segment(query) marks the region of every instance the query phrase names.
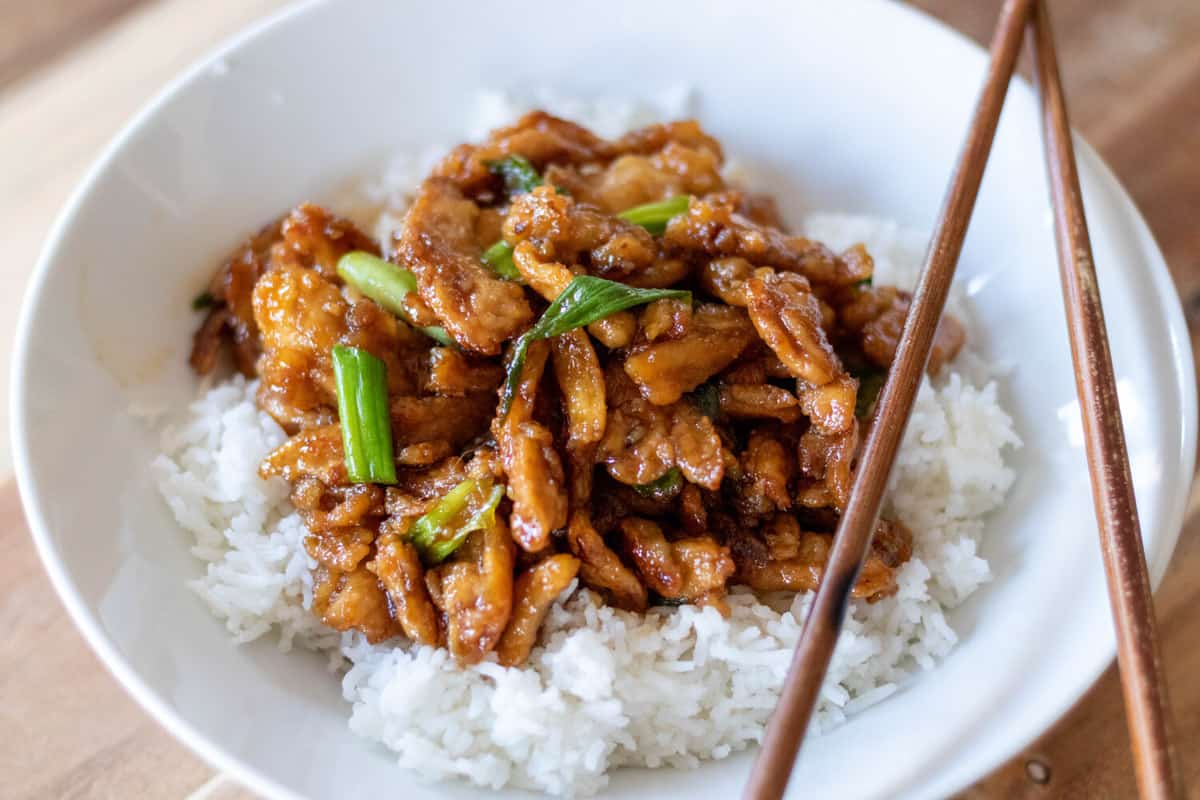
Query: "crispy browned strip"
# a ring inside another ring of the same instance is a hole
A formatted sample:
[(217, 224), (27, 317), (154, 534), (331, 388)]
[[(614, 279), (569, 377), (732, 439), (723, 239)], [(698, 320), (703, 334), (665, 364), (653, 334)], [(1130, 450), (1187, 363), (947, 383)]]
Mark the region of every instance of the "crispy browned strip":
[[(907, 293), (899, 293), (894, 299), (891, 306), (861, 327), (861, 347), (869, 359), (877, 365), (886, 368), (892, 364), (909, 308), (910, 299)], [(944, 365), (953, 359), (961, 349), (966, 339), (965, 330), (961, 323), (951, 315), (943, 315), (937, 326), (926, 369), (930, 375), (936, 375)]]
[(567, 523), (568, 507), (564, 473), (561, 460), (555, 448), (552, 434), (542, 425), (532, 419), (537, 390), (547, 359), (550, 347), (547, 341), (534, 342), (529, 349), (512, 405), (507, 415), (494, 420), (493, 428), (503, 469), (507, 477), (508, 495), (513, 502), (511, 525), (514, 539), (528, 552), (537, 552), (544, 548), (552, 532)]
[(831, 507), (842, 509), (849, 498), (852, 474), (851, 468), (857, 447), (857, 422), (853, 422), (849, 430), (841, 432), (825, 433), (815, 426), (808, 429), (801, 437), (798, 449), (798, 459), (801, 471), (812, 480), (797, 492), (797, 502), (801, 505), (812, 508)]
[(470, 357), (461, 351), (446, 347), (436, 347), (429, 349), (427, 371), (423, 383), (423, 390), (427, 393), (455, 397), (460, 397), (468, 394), (494, 392), (504, 379), (504, 370), (501, 365)]
[(665, 298), (648, 303), (642, 310), (639, 321), (642, 335), (647, 342), (653, 342), (661, 338), (677, 339), (687, 334), (691, 325), (693, 314), (693, 308), (689, 299)]
[(446, 643), (453, 657), (463, 665), (478, 663), (498, 643), (509, 620), (512, 608), (514, 555), (512, 538), (503, 521), (498, 519), (496, 524), (471, 535), (450, 561), (426, 572), (426, 586), (434, 605), (441, 612)]
[(708, 519), (707, 510), (704, 505), (704, 500), (700, 488), (693, 484), (684, 484), (680, 494), (680, 506), (679, 515), (684, 528), (688, 533), (697, 534), (708, 531)]
[(362, 527), (351, 527), (331, 530), (305, 537), (304, 542), (306, 552), (319, 563), (343, 572), (352, 572), (369, 553), (374, 537), (373, 531)]
[(300, 426), (310, 426), (337, 406), (330, 352), (348, 330), (346, 317), (349, 307), (337, 287), (312, 270), (288, 264), (271, 270), (258, 281), (253, 290), (254, 318), (261, 336), (264, 356), (259, 364), (260, 380), (259, 401), (285, 428), (293, 431)]
[(678, 338), (654, 342), (633, 349), (624, 364), (625, 371), (638, 385), (643, 395), (654, 404), (663, 405), (672, 403), (730, 364), (755, 338), (754, 329), (744, 311), (724, 305), (704, 304), (695, 309), (685, 333)]
[(403, 466), (416, 467), (432, 465), (452, 455), (456, 448), (448, 441), (439, 439), (432, 441), (420, 442), (400, 447), (396, 454), (396, 463)]
[(719, 390), (720, 412), (736, 418), (761, 419), (776, 419), (782, 422), (789, 423), (799, 420), (801, 412), (797, 398), (785, 389), (770, 384), (760, 383), (728, 383), (721, 386)]
[(667, 541), (661, 528), (651, 521), (634, 517), (629, 517), (620, 521), (619, 525), (626, 554), (633, 563), (646, 586), (664, 597), (674, 597), (683, 590), (683, 575), (673, 555), (671, 543)]
[(744, 258), (736, 257), (715, 258), (706, 262), (699, 272), (698, 276), (701, 287), (708, 293), (732, 306), (745, 307), (750, 303), (746, 290), (747, 283), (753, 275), (755, 267)]
[(603, 437), (606, 420), (606, 407), (604, 377), (595, 350), (584, 330), (577, 329), (551, 339), (551, 354), (555, 376), (562, 395), (568, 422), (568, 445), (576, 448), (599, 441)]
[(210, 309), (201, 325), (193, 335), (193, 343), (189, 358), (189, 364), (198, 375), (207, 375), (213, 371), (217, 363), (230, 319), (230, 312), (223, 304)]
[(416, 642), (432, 646), (438, 643), (438, 629), (437, 614), (425, 586), (424, 571), (415, 548), (395, 534), (381, 536), (376, 543), (376, 557), (367, 564), (367, 568), (376, 574), (390, 598), (394, 616), (406, 636)]
[(729, 548), (720, 544), (709, 535), (676, 540), (672, 545), (672, 553), (682, 572), (682, 585), (676, 596), (698, 605), (715, 607), (723, 616), (729, 616), (730, 610), (725, 599), (727, 581), (737, 570)]
[(401, 632), (389, 613), (387, 597), (376, 576), (361, 565), (349, 574), (320, 565), (314, 572), (314, 596), (312, 609), (322, 622), (335, 630), (344, 631), (353, 629), (361, 631), (372, 645), (381, 642)]
[(761, 515), (790, 508), (792, 504), (790, 488), (796, 469), (795, 458), (784, 443), (768, 429), (757, 429), (751, 432), (745, 451), (739, 457), (741, 476), (737, 483), (736, 500), (738, 510), (747, 515)]
[(426, 397), (394, 397), (391, 402), (390, 411), (395, 442), (401, 447), (426, 441), (444, 440), (456, 449), (487, 433), (489, 423), (495, 408), (495, 395), (490, 393), (475, 393), (459, 397), (430, 396)]
[(588, 511), (578, 510), (572, 514), (568, 531), (568, 544), (572, 553), (580, 559), (579, 576), (585, 585), (601, 593), (612, 606), (631, 611), (642, 611), (646, 608), (647, 598), (646, 590), (636, 576), (605, 543), (593, 526)]
[[(736, 581), (761, 592), (784, 591), (812, 591), (819, 587), (832, 543), (832, 535), (802, 530), (798, 522), (788, 514), (775, 516), (765, 529), (765, 548), (752, 555), (749, 548), (738, 556)], [(852, 596), (875, 601), (896, 592), (895, 573), (912, 555), (912, 534), (906, 527), (895, 521), (881, 520), (876, 529), (870, 551), (853, 589)]]
[(259, 324), (255, 317), (253, 296), (256, 285), (265, 273), (280, 266), (314, 270), (331, 282), (341, 283), (336, 274), (336, 264), (341, 255), (352, 250), (364, 250), (378, 254), (377, 245), (347, 220), (335, 216), (318, 206), (303, 203), (283, 219), (266, 226), (231, 255), (214, 277), (209, 290), (216, 305), (194, 343), (191, 364), (198, 373), (205, 374), (213, 369), (219, 340), (227, 338), (231, 342), (235, 365), (244, 375), (253, 376), (259, 352)]
[(524, 115), (511, 126), (494, 130), (486, 142), (479, 145), (464, 144), (456, 148), (435, 167), (433, 175), (454, 181), (464, 193), (473, 194), (492, 193), (500, 189), (500, 182), (490, 171), (488, 163), (514, 154), (526, 157), (539, 171), (551, 163), (580, 163), (608, 157), (613, 150), (610, 145), (583, 127), (541, 111), (533, 111)]
[(747, 283), (748, 307), (750, 318), (762, 339), (797, 378), (816, 386), (824, 385), (842, 373), (840, 364), (823, 330), (820, 307), (806, 280), (798, 275), (777, 273), (768, 269), (759, 269)]
[(787, 227), (779, 212), (774, 198), (766, 194), (741, 191), (728, 190), (706, 196), (705, 201), (715, 205), (724, 205), (731, 206), (735, 212), (755, 224), (765, 228), (773, 228), (786, 233)]
[(545, 547), (551, 533), (567, 523), (568, 507), (564, 475), (560, 459), (555, 449), (553, 437), (545, 427), (533, 422), (521, 422), (506, 427), (506, 435), (501, 444), (501, 452), (513, 506), (511, 522), (514, 539), (527, 551), (536, 552)]
[(280, 239), (280, 222), (276, 220), (263, 228), (236, 249), (215, 273), (208, 288), (214, 305), (194, 340), (190, 361), (192, 368), (199, 374), (209, 374), (215, 366), (221, 343), (227, 340), (232, 344), (235, 365), (243, 375), (251, 378), (255, 373), (255, 366), (259, 353), (258, 330), (254, 317), (252, 295), (256, 282), (270, 267), (272, 249)]
[(541, 260), (570, 264), (586, 263), (590, 273), (613, 280), (622, 280), (653, 265), (658, 259), (658, 247), (648, 232), (641, 227), (560, 194), (551, 186), (541, 186), (514, 199), (504, 225), (505, 240), (515, 247), (524, 242), (530, 243)]
[(526, 660), (536, 641), (539, 628), (553, 603), (571, 583), (579, 570), (580, 560), (568, 554), (558, 554), (542, 560), (516, 578), (513, 591), (514, 597), (513, 613), (496, 650), (499, 663), (506, 666), (518, 666)]
[(601, 170), (590, 164), (578, 168), (572, 165), (550, 167), (545, 174), (546, 183), (567, 189), (574, 198), (613, 214), (635, 206), (681, 195), (704, 195), (724, 187), (720, 173), (721, 159), (720, 148), (695, 139), (689, 142), (659, 139), (661, 145), (657, 150), (621, 154)]
[(630, 154), (648, 154), (661, 150), (671, 142), (711, 152), (719, 159), (723, 159), (723, 152), (719, 141), (706, 133), (695, 119), (687, 119), (669, 122), (652, 124), (628, 132), (612, 142), (611, 148), (614, 153)]
[(854, 423), (857, 391), (857, 381), (846, 375), (842, 375), (821, 386), (806, 387), (799, 394), (799, 407), (810, 419), (813, 425), (823, 432), (834, 433), (848, 431)]
[(375, 255), (379, 255), (379, 248), (375, 241), (363, 233), (349, 220), (332, 214), (320, 206), (304, 203), (297, 207), (283, 219), (281, 226), (282, 242), (275, 258), (280, 262), (313, 268), (328, 280), (340, 283), (336, 270), (338, 260), (345, 254), (352, 251), (365, 251)]
[(328, 487), (347, 482), (340, 426), (334, 424), (308, 429), (290, 438), (265, 458), (258, 468), (259, 476), (266, 478), (277, 475), (293, 483), (306, 476), (317, 477)]
[(947, 314), (942, 317), (935, 331), (935, 335), (926, 369), (930, 375), (936, 375), (943, 367), (957, 356), (966, 342), (966, 330), (962, 323), (955, 317)]
[(691, 275), (693, 270), (692, 263), (687, 259), (671, 257), (661, 257), (656, 261), (624, 279), (628, 285), (640, 288), (669, 288), (683, 281)]
[(724, 454), (719, 435), (710, 419), (689, 402), (681, 401), (673, 406), (674, 414), (669, 434), (675, 446), (676, 462), (687, 480), (714, 491), (718, 489), (724, 476), (725, 464)]
[(300, 476), (293, 484), (292, 501), (301, 514), (307, 528), (314, 533), (347, 529), (369, 524), (368, 517), (381, 515), (384, 510), (384, 492), (381, 487), (369, 484), (327, 485), (315, 476)]
[(566, 455), (566, 467), (568, 479), (568, 494), (569, 508), (573, 510), (580, 507), (586, 507), (591, 499), (594, 480), (595, 455), (597, 446), (593, 444), (574, 448), (568, 448)]
[(809, 280), (831, 288), (851, 286), (871, 276), (873, 267), (864, 249), (856, 249), (840, 257), (822, 244), (802, 237), (787, 236), (777, 229), (758, 225), (740, 214), (730, 197), (712, 197), (692, 200), (687, 213), (673, 218), (668, 225), (662, 241), (669, 247), (677, 251), (716, 258), (727, 257), (743, 258), (757, 266), (768, 267), (801, 275)]
[(687, 480), (713, 490), (717, 490), (724, 475), (724, 458), (720, 437), (711, 419), (698, 411), (689, 400), (681, 400), (667, 406), (655, 406), (639, 394), (636, 386), (622, 368), (611, 360), (605, 374), (609, 413), (605, 434), (598, 447), (597, 458), (618, 481), (633, 486), (650, 483), (661, 477), (673, 466), (678, 466)]
[(426, 181), (421, 187), (394, 242), (394, 258), (416, 275), (419, 295), (460, 345), (487, 355), (498, 354), (503, 342), (518, 335), (534, 318), (519, 284), (499, 279), (480, 262), (481, 251), (474, 234), (478, 208), (449, 181), (435, 178)]

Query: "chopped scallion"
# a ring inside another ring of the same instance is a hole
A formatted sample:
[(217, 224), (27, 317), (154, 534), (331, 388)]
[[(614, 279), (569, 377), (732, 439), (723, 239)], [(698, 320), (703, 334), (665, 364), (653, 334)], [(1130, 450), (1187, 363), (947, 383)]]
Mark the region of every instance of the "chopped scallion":
[(522, 276), (515, 266), (513, 258), (513, 247), (503, 240), (499, 240), (483, 252), (482, 257), (483, 262), (501, 277), (513, 281), (522, 282)]
[(690, 197), (682, 195), (662, 201), (640, 205), (617, 214), (619, 218), (641, 226), (653, 235), (660, 235), (665, 232), (666, 226), (671, 219), (687, 211)]
[(336, 345), (332, 351), (332, 355), (345, 462), (349, 479), (354, 483), (396, 483), (396, 477), (391, 426), (387, 392), (386, 369), (382, 361), (364, 349)]
[[(339, 276), (358, 291), (407, 323), (413, 324), (403, 303), (405, 296), (417, 289), (416, 277), (409, 271), (364, 251), (353, 251), (342, 256), (338, 261), (337, 270)], [(454, 341), (443, 328), (435, 326), (417, 328), (424, 334), (444, 345), (453, 345)]]
[(488, 170), (493, 174), (500, 176), (504, 182), (506, 192), (510, 195), (528, 192), (543, 184), (543, 179), (530, 162), (522, 156), (514, 154), (499, 160), (487, 162)]
[(640, 495), (647, 498), (660, 499), (670, 498), (679, 493), (683, 485), (683, 477), (679, 467), (673, 467), (657, 479), (648, 483), (631, 487)]
[(699, 411), (706, 416), (715, 419), (720, 413), (720, 388), (716, 382), (707, 382), (696, 389), (689, 395)]
[(211, 293), (207, 290), (197, 295), (191, 302), (191, 306), (194, 311), (198, 311), (206, 309), (214, 305), (215, 299)]
[(684, 290), (654, 289), (642, 289), (592, 276), (581, 275), (574, 278), (546, 310), (536, 324), (517, 339), (512, 345), (500, 406), (500, 416), (506, 415), (511, 405), (530, 344), (541, 339), (548, 339), (574, 329), (585, 326), (623, 310), (661, 299), (670, 298), (691, 300), (691, 292)]
[(882, 370), (865, 370), (856, 374), (859, 384), (857, 393), (855, 415), (860, 418), (866, 418), (870, 413), (887, 378), (887, 372)]
[(427, 564), (438, 564), (453, 553), (466, 539), (469, 533), (495, 525), (495, 511), (504, 494), (504, 486), (468, 479), (458, 484), (445, 495), (425, 514), (413, 523), (408, 532), (407, 536)]

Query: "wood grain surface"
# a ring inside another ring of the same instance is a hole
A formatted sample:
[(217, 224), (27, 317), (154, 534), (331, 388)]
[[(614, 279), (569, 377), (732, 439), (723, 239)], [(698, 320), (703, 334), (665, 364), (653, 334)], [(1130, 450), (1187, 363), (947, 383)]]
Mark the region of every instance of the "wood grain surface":
[(1059, 68), (1055, 35), (1044, 3), (1037, 3), (1029, 27), (1028, 43), (1041, 114), (1042, 136), (1053, 211), (1060, 276), (1090, 479), (1116, 637), (1117, 658), (1139, 795), (1147, 800), (1169, 800), (1183, 795), (1174, 761), (1175, 746), (1171, 734), (1156, 618), (1115, 376), (1074, 147), (1074, 139)]
[[(283, 2), (262, 0), (0, 0), (0, 238), (6, 250), (0, 265), (0, 340), (9, 342), (21, 289), (48, 226), (88, 163), (125, 120), (173, 75), (220, 40)], [(0, 488), (0, 624), (7, 635), (0, 641), (0, 725), (8, 736), (0, 752), (0, 797), (17, 800), (49, 798), (249, 798), (249, 794), (222, 780), (145, 715), (102, 668), (67, 618), (33, 552), (12, 485)], [(1194, 349), (1200, 352), (1200, 2), (1196, 0), (1050, 0), (1074, 124), (1106, 159), (1142, 209), (1167, 258), (1192, 326)], [(1088, 695), (1053, 730), (962, 796), (966, 800), (1002, 798), (1131, 798), (1136, 794), (1117, 676), (1111, 668)], [(1200, 788), (1200, 601), (1200, 494), (1193, 492), (1178, 550), (1156, 599), (1168, 690), (1174, 705), (1181, 766), (1187, 786)], [(995, 21), (999, 0), (917, 0), (915, 4), (980, 42), (986, 42)], [(7, 472), (7, 386), (0, 396), (0, 473)], [(7, 381), (9, 347), (0, 347), (0, 380)]]

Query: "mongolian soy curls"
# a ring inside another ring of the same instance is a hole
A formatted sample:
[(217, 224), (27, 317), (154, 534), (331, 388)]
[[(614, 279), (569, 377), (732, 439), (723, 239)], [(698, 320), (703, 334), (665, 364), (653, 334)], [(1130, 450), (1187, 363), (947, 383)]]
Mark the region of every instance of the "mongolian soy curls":
[[(730, 615), (729, 586), (765, 593), (817, 589), (853, 472), (865, 414), (893, 355), (912, 295), (870, 279), (874, 263), (860, 244), (841, 252), (787, 231), (769, 195), (725, 181), (721, 145), (692, 120), (656, 124), (611, 140), (543, 112), (532, 112), (480, 142), (457, 147), (432, 169), (397, 226), (379, 242), (348, 219), (306, 202), (261, 229), (229, 254), (209, 283), (216, 302), (197, 322), (192, 367), (207, 374), (224, 346), (244, 373), (259, 380), (255, 403), (290, 435), (259, 466), (259, 475), (286, 482), (305, 530), (315, 617), (335, 631), (358, 631), (374, 644), (402, 635), (418, 644), (443, 647), (464, 667), (495, 655), (502, 666), (526, 661), (551, 608), (576, 581), (612, 606), (632, 612), (684, 603)], [(912, 554), (912, 532), (887, 519), (881, 521), (852, 592), (869, 603), (897, 592), (896, 573)], [(952, 360), (966, 334), (948, 316), (940, 326), (930, 365)], [(524, 287), (511, 260), (517, 248), (531, 248)], [(428, 326), (420, 336), (400, 322)], [(438, 346), (452, 330), (456, 347)]]
[(686, 290), (642, 289), (592, 276), (575, 276), (544, 313), (535, 325), (515, 340), (511, 349), (499, 409), (500, 417), (505, 416), (510, 409), (529, 346), (536, 341), (553, 337), (577, 328), (583, 327), (620, 311), (662, 299), (685, 299), (691, 303), (691, 292)]
[[(667, 225), (671, 219), (687, 211), (690, 200), (688, 195), (681, 195), (663, 201), (645, 204), (633, 207), (616, 215), (623, 220), (641, 226), (652, 235), (659, 236), (665, 232)], [(504, 240), (499, 240), (485, 250), (481, 257), (482, 261), (498, 275), (506, 279), (521, 282), (522, 278), (513, 261), (513, 247)], [(528, 191), (542, 183), (541, 178), (537, 176), (537, 183), (529, 184), (525, 182), (518, 185), (529, 186), (521, 191)], [(532, 166), (523, 158), (514, 157), (531, 170)], [(514, 168), (518, 174), (524, 174), (524, 167)], [(504, 164), (514, 159), (510, 158), (493, 164)], [(504, 172), (506, 184), (509, 187), (508, 173)], [(561, 189), (555, 189), (561, 194), (567, 194)], [(489, 165), (495, 172), (499, 168)]]

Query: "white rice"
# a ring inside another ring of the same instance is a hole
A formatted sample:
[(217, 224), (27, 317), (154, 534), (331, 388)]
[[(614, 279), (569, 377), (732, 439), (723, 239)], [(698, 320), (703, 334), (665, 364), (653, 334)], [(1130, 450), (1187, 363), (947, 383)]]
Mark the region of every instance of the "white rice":
[[(691, 767), (758, 742), (785, 673), (812, 595), (759, 599), (734, 589), (731, 618), (689, 606), (632, 614), (604, 606), (586, 590), (567, 592), (547, 618), (540, 644), (522, 668), (503, 668), (491, 660), (462, 670), (441, 650), (395, 641), (372, 646), (357, 634), (332, 633), (310, 615), (312, 561), (302, 548), (303, 524), (287, 499), (288, 487), (281, 479), (261, 480), (255, 471), (259, 461), (286, 438), (281, 428), (254, 406), (254, 383), (236, 377), (205, 392), (190, 408), (186, 421), (165, 431), (154, 467), (160, 490), (181, 526), (194, 537), (193, 554), (207, 564), (206, 574), (191, 585), (238, 642), (249, 641), (274, 631), (283, 650), (296, 645), (329, 653), (333, 664), (348, 668), (342, 680), (352, 730), (393, 750), (400, 765), (428, 779), (459, 777), (479, 785), (521, 787), (564, 796), (593, 794), (607, 784), (607, 770), (624, 765)], [(945, 615), (991, 578), (987, 562), (977, 554), (986, 515), (1000, 504), (1014, 477), (1003, 461), (1003, 450), (1020, 444), (983, 362), (969, 354), (960, 357), (936, 383), (922, 385), (892, 479), (887, 506), (915, 532), (915, 556), (898, 571), (899, 593), (874, 604), (853, 602), (816, 710), (816, 724), (824, 731), (898, 691), (917, 669), (932, 669), (958, 641)], [(805, 233), (837, 247), (864, 241), (876, 259), (878, 282), (912, 285), (926, 237), (868, 217), (815, 215), (801, 226)], [(403, 203), (404, 183), (419, 174), (422, 159), (400, 159), (366, 193), (376, 203), (395, 208)], [(606, 103), (609, 119), (597, 120), (594, 106), (575, 103), (569, 115), (608, 134), (628, 127), (641, 114)], [(515, 109), (500, 95), (485, 100), (485, 127), (511, 119)], [(660, 113), (672, 117), (687, 98), (680, 92)], [(551, 97), (538, 102), (561, 109)]]

